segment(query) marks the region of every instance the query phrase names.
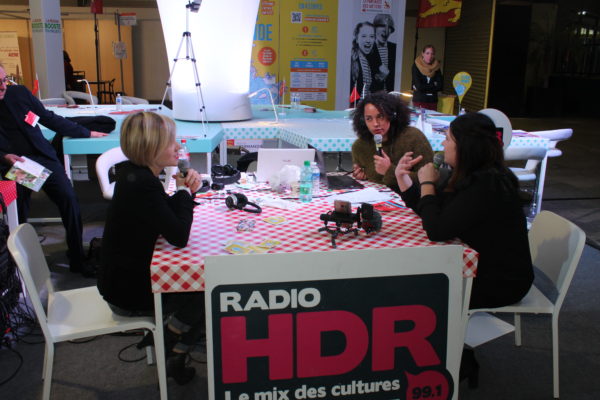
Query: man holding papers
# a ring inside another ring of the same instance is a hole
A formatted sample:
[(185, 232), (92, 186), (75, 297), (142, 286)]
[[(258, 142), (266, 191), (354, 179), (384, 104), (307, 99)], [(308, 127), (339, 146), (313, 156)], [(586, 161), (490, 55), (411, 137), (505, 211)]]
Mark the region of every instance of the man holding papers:
[[(0, 161), (1, 159), (0, 172), (4, 175), (16, 161), (25, 162), (24, 156), (40, 164), (51, 172), (42, 188), (49, 197), (58, 207), (66, 231), (67, 251), (71, 272), (80, 272), (85, 276), (93, 276), (94, 272), (85, 265), (82, 238), (82, 223), (79, 205), (71, 183), (67, 177), (53, 147), (44, 137), (38, 124), (39, 123), (64, 136), (82, 138), (106, 136), (106, 134), (89, 130), (77, 124), (46, 110), (44, 106), (26, 87), (17, 85), (7, 86), (8, 80), (4, 68), (0, 64)], [(18, 194), (17, 203), (20, 224), (27, 221), (31, 190), (22, 185), (17, 185)]]

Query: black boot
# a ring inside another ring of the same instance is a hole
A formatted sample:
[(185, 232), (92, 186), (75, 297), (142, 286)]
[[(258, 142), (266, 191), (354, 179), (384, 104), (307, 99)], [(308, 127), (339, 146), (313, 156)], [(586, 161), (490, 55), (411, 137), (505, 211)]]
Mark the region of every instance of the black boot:
[(191, 381), (195, 374), (195, 368), (191, 367), (186, 367), (185, 364), (187, 353), (173, 353), (168, 359), (166, 369), (167, 377), (171, 377), (175, 380), (178, 385), (184, 385)]
[(464, 379), (468, 379), (468, 384), (469, 388), (478, 388), (478, 379), (479, 365), (475, 357), (473, 349), (465, 348), (463, 350), (460, 367), (459, 376), (460, 381), (463, 381)]

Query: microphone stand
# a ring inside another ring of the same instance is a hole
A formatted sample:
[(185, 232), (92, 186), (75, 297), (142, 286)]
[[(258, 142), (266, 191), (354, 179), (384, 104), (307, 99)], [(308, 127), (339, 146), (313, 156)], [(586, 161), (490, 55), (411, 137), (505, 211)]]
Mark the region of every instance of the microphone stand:
[(279, 121), (278, 116), (271, 91), (267, 88), (262, 88), (260, 89), (255, 91), (249, 94), (248, 97), (249, 98), (255, 97), (259, 92), (263, 91), (267, 91), (269, 95), (272, 107), (275, 117), (275, 122), (273, 123), (277, 124)]

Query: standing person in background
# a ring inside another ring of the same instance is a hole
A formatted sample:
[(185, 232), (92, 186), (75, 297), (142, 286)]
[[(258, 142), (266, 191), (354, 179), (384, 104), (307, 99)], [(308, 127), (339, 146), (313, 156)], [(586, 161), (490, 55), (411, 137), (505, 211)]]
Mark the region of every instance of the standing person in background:
[(437, 110), (438, 92), (442, 90), (443, 82), (443, 77), (440, 69), (441, 65), (439, 61), (435, 58), (435, 48), (431, 45), (426, 45), (423, 49), (422, 53), (416, 58), (412, 68), (413, 106), (420, 107), (431, 110)]
[[(358, 138), (353, 144), (352, 148), (353, 170), (352, 174), (354, 178), (395, 186), (396, 182), (394, 171), (398, 160), (407, 152), (411, 152), (422, 157), (419, 167), (433, 160), (433, 152), (428, 140), (420, 130), (409, 126), (409, 110), (399, 97), (385, 92), (377, 92), (369, 95), (362, 99), (353, 113), (353, 128)], [(375, 135), (380, 135), (382, 140), (381, 147), (381, 154), (377, 151), (374, 139)]]
[(74, 77), (74, 69), (71, 63), (71, 60), (68, 53), (63, 50), (64, 65), (64, 69), (65, 81), (66, 90), (77, 90), (77, 83)]
[[(2, 65), (0, 63), (0, 161), (0, 172), (4, 175), (16, 161), (25, 161), (24, 156), (42, 165), (52, 172), (42, 187), (44, 191), (59, 210), (66, 233), (67, 253), (71, 272), (80, 272), (87, 277), (94, 277), (94, 270), (85, 261), (82, 236), (83, 228), (79, 204), (72, 184), (66, 174), (63, 166), (58, 159), (55, 149), (43, 135), (39, 125), (41, 124), (63, 136), (78, 138), (105, 137), (106, 133), (91, 131), (48, 110), (44, 106), (26, 87), (19, 85), (6, 86), (8, 79)], [(17, 206), (20, 224), (27, 222), (31, 190), (21, 185), (17, 185)], [(39, 122), (33, 122), (24, 116), (39, 117)]]
[(375, 72), (374, 76), (376, 80), (383, 81), (384, 85), (383, 90), (389, 92), (394, 90), (394, 80), (396, 53), (396, 43), (391, 42), (387, 39), (395, 30), (393, 18), (388, 14), (377, 14), (373, 21), (375, 27), (376, 45), (377, 53), (379, 56), (381, 64), (378, 71)]
[(375, 47), (375, 26), (371, 23), (367, 21), (357, 24), (354, 30), (351, 55), (351, 72), (350, 91), (351, 93), (355, 85), (361, 97), (374, 92), (384, 89), (384, 81), (374, 79), (374, 74), (378, 71), (381, 64), (379, 57), (374, 49)]
[[(150, 266), (156, 240), (160, 234), (173, 246), (186, 247), (189, 237), (193, 220), (194, 194), (202, 184), (200, 176), (194, 169), (189, 169), (186, 175), (180, 174), (174, 175), (177, 191), (171, 196), (167, 195), (158, 176), (165, 167), (177, 165), (180, 146), (175, 139), (175, 124), (172, 119), (152, 112), (140, 112), (128, 116), (122, 124), (120, 139), (121, 148), (128, 159), (118, 171), (113, 197), (108, 209), (102, 245), (101, 266), (98, 272), (98, 289), (113, 311), (121, 316), (154, 316), (154, 303), (151, 285)], [(165, 350), (167, 354), (167, 377), (173, 377), (180, 386), (188, 382), (195, 376), (195, 368), (185, 366), (187, 355), (200, 336), (204, 321), (204, 292), (183, 292), (163, 294), (163, 311), (171, 316), (165, 329)]]

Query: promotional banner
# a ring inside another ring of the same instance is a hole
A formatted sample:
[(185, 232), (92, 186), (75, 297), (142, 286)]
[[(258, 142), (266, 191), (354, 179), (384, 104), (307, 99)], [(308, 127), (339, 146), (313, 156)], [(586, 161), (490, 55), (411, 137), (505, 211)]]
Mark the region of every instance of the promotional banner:
[[(457, 245), (435, 248), (387, 249), (333, 252), (207, 257), (206, 261), (209, 398), (222, 400), (277, 399), (366, 399), (456, 399), (453, 375), (457, 376), (459, 354), (462, 349), (461, 309), (462, 251)], [(391, 266), (386, 260), (403, 260)]]
[(282, 1), (280, 8), (280, 25), (281, 51), (280, 70), (283, 78), (288, 83), (290, 94), (297, 94), (301, 102), (318, 108), (335, 109), (335, 89), (338, 0), (300, 0), (298, 1)]
[(457, 26), (461, 13), (462, 0), (420, 0), (418, 13), (417, 24), (417, 28), (440, 27), (448, 27)]
[[(256, 22), (252, 50), (252, 54), (250, 72), (250, 84), (249, 89), (251, 93), (255, 92), (264, 88), (271, 92), (275, 103), (279, 103), (278, 97), (280, 76), (279, 75), (279, 8), (279, 0), (261, 0), (260, 3)], [(267, 92), (263, 90), (250, 100), (254, 103), (263, 104), (271, 104), (270, 96)]]
[(456, 74), (453, 78), (453, 86), (458, 97), (459, 103), (459, 110), (463, 99), (466, 93), (470, 88), (472, 84), (472, 77), (468, 72), (462, 71)]
[(11, 75), (17, 78), (22, 78), (22, 69), (20, 55), (17, 32), (0, 32), (0, 61), (4, 66), (7, 75)]

